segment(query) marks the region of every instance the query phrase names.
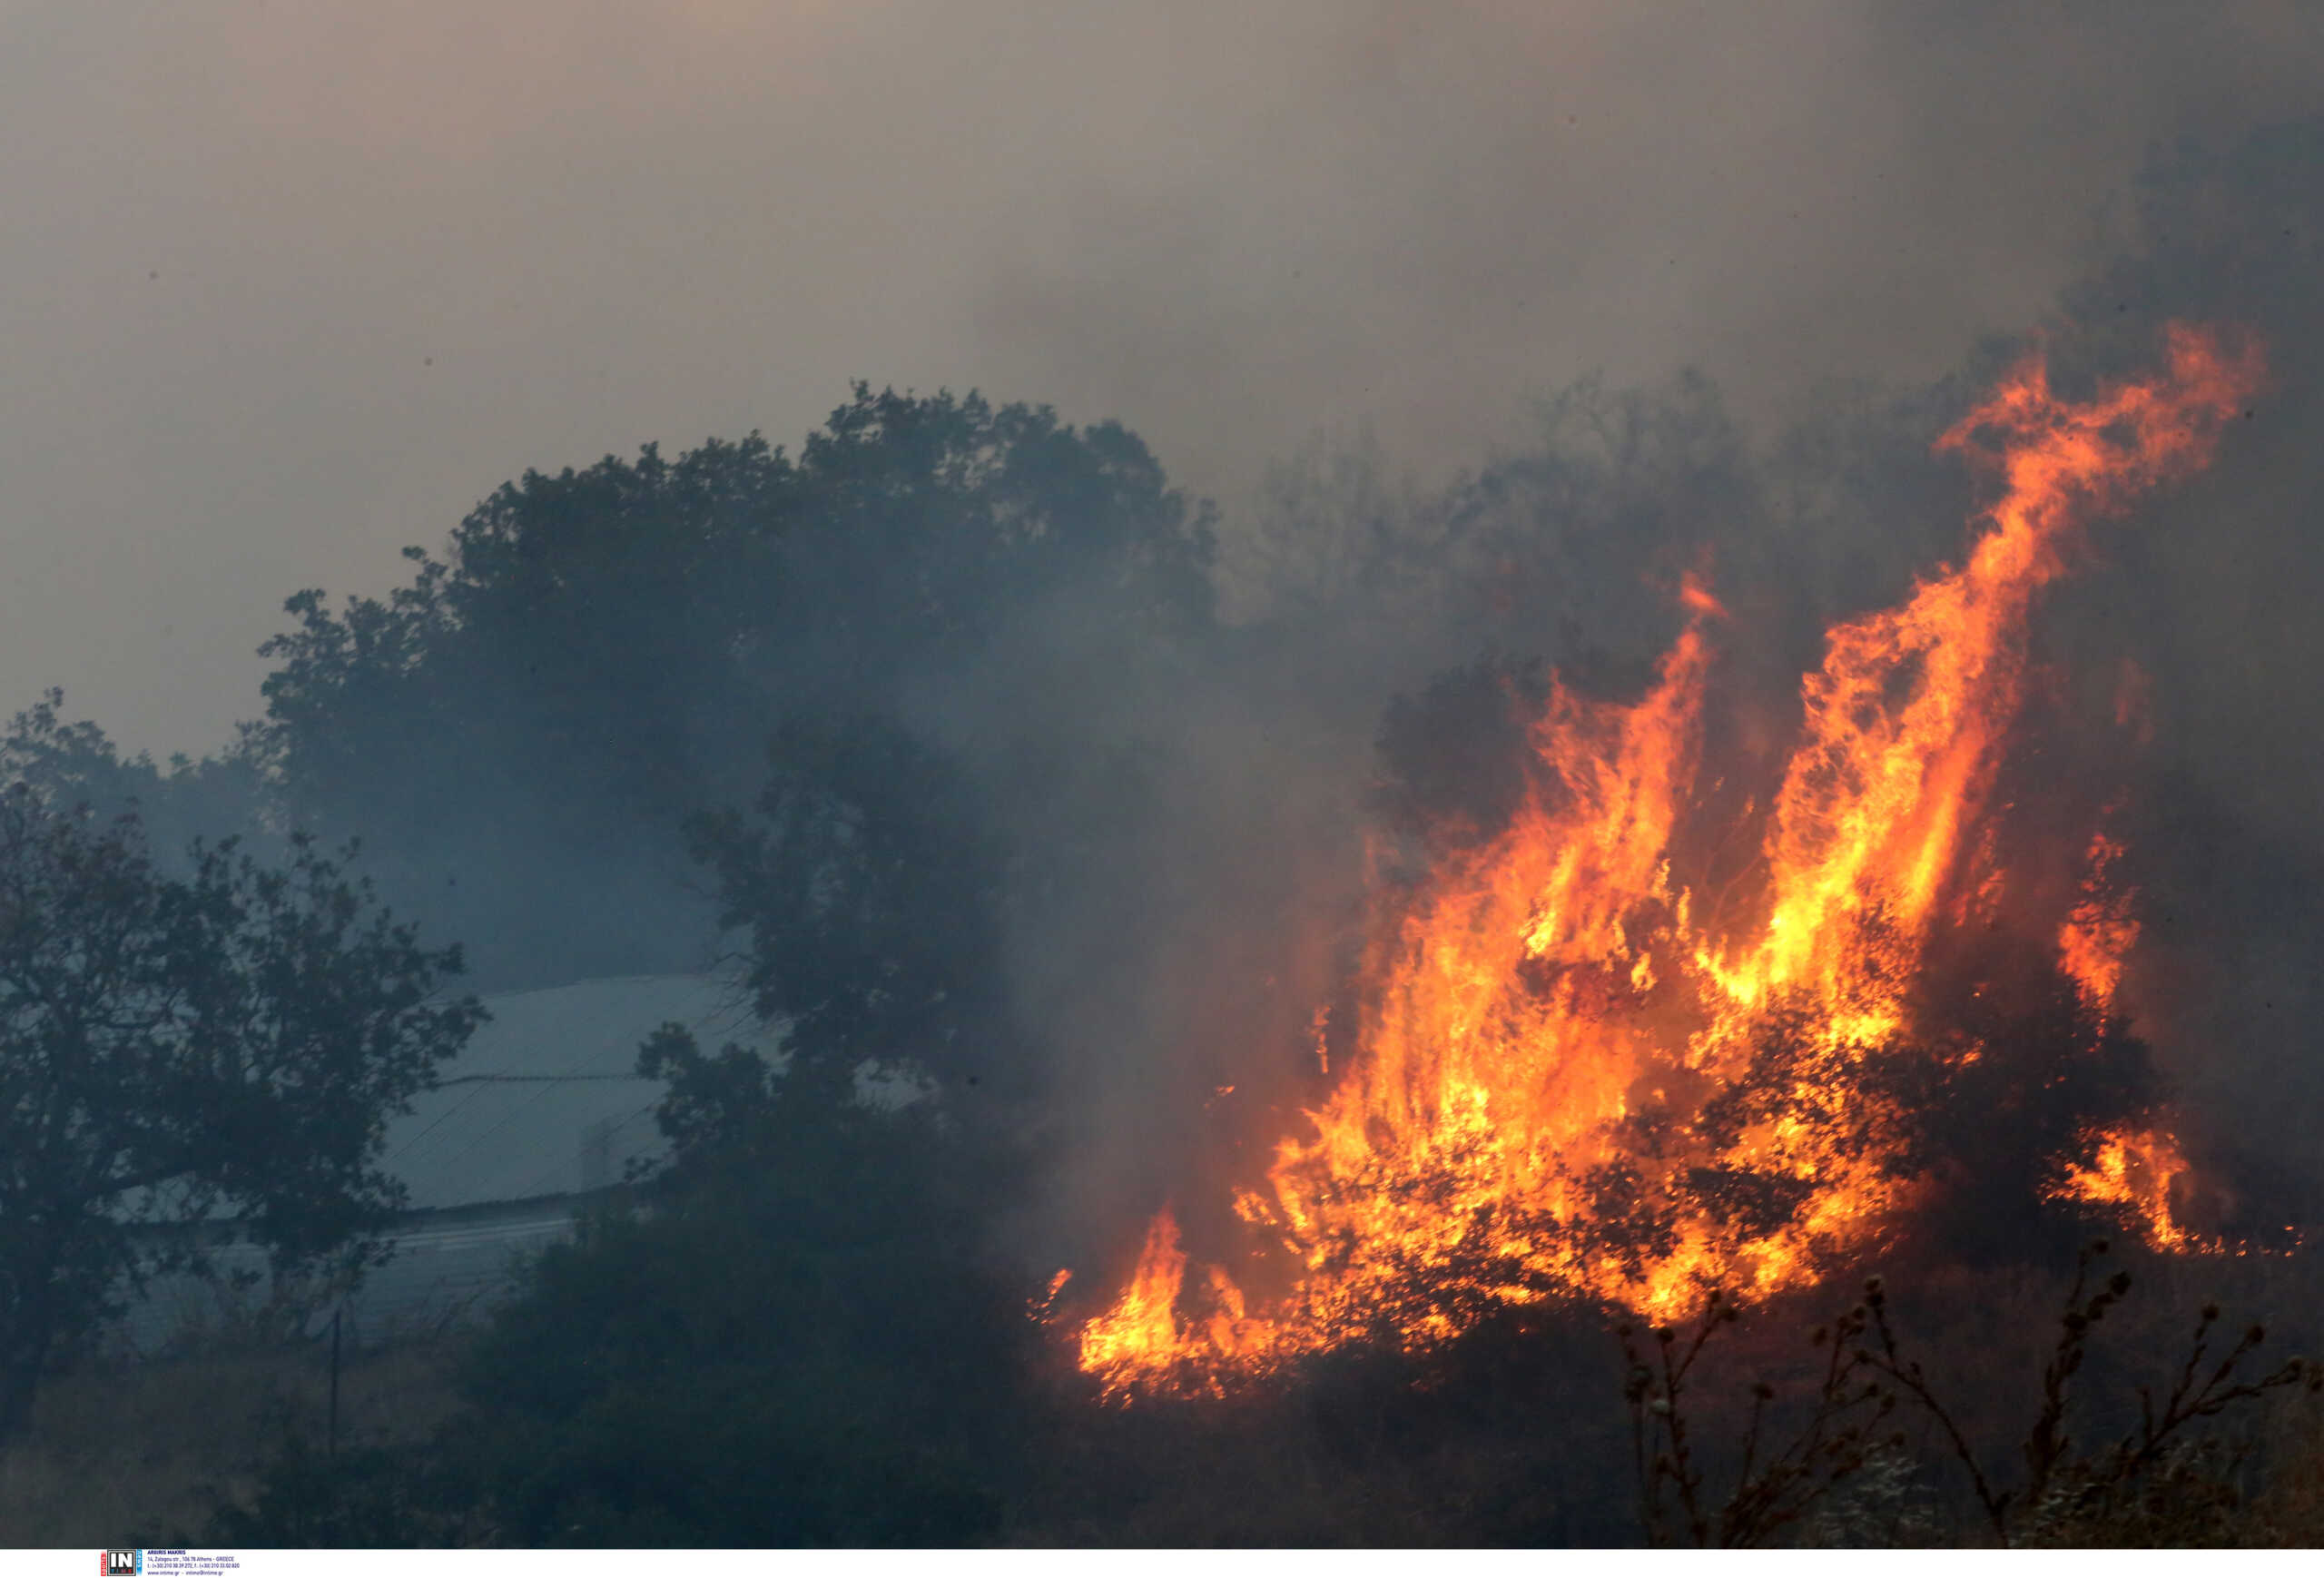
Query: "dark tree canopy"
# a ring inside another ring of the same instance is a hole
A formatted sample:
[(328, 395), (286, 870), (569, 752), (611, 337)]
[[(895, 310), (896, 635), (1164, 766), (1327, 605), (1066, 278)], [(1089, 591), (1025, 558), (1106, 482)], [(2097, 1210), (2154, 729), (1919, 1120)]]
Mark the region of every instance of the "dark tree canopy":
[(1012, 1065), (1000, 940), (1006, 864), (972, 789), (947, 757), (877, 719), (795, 720), (781, 727), (769, 752), (773, 772), (749, 815), (725, 812), (698, 818), (692, 830), (697, 853), (717, 873), (724, 924), (748, 934), (743, 977), (763, 1018), (786, 1025), (785, 1043), (803, 1072), (842, 1081), (863, 1059), (908, 1059), (943, 1079), (980, 1080)]
[(64, 693), (54, 688), (12, 721), (0, 741), (0, 784), (25, 783), (52, 805), (85, 805), (101, 820), (134, 811), (144, 831), (149, 851), (163, 868), (178, 873), (193, 841), (238, 837), (245, 852), (277, 859), (282, 853), (281, 838), (270, 810), (271, 790), (261, 761), (247, 744), (248, 730), (222, 753), (195, 760), (177, 754), (162, 765), (144, 754), (124, 758), (103, 729), (91, 720), (64, 721)]
[(640, 1068), (670, 1081), (656, 1117), (674, 1150), (645, 1187), (653, 1212), (606, 1211), (545, 1256), (526, 1295), (499, 1312), (466, 1366), (461, 1388), (475, 1413), (459, 1425), (468, 1493), (517, 1544), (864, 1545), (961, 1543), (996, 1533), (1036, 1409), (1025, 1382), (1042, 1334), (1026, 1317), (1022, 1287), (987, 1258), (984, 1224), (999, 1187), (992, 1156), (926, 1108), (878, 1111), (793, 1067), (778, 1075), (743, 1048), (704, 1056), (684, 1029), (668, 1025), (642, 1050)]
[(1209, 516), (1173, 489), (1138, 439), (1113, 424), (1075, 429), (1044, 409), (858, 389), (793, 459), (755, 436), (665, 459), (658, 451), (504, 485), (459, 526), (443, 559), (413, 548), (410, 585), (333, 609), (316, 590), (290, 600), (298, 626), (266, 644), (268, 717), (255, 739), (302, 824), (365, 837), (389, 853), (382, 885), (401, 902), (479, 942), (487, 978), (504, 985), (701, 962), (704, 908), (685, 894), (680, 819), (752, 792), (773, 727), (794, 713), (932, 711), (998, 646), (1036, 642), (1039, 665), (1096, 671), (1137, 662), (1146, 645), (1204, 630), (1211, 618)]
[[(53, 1351), (91, 1333), (153, 1270), (201, 1267), (204, 1245), (180, 1225), (228, 1218), (284, 1265), (363, 1264), (362, 1235), (393, 1214), (401, 1189), (376, 1167), (385, 1123), (465, 1041), (483, 1015), (475, 1000), (441, 997), (438, 982), (460, 970), (458, 951), (428, 952), (307, 838), (293, 839), (286, 865), (264, 867), (228, 843), (193, 848), (182, 876), (158, 868), (133, 814), (106, 822), (19, 778), (0, 790), (0, 1435), (22, 1425), (40, 1372)], [(42, 718), (19, 719), (13, 745), (41, 745)]]

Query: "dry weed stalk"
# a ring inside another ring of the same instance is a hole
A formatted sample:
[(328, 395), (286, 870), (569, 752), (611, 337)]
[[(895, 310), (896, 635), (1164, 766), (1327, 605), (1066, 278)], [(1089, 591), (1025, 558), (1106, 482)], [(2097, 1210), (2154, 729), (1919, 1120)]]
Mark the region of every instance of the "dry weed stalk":
[[(1767, 1437), (1768, 1407), (1776, 1394), (1765, 1381), (1753, 1384), (1750, 1414), (1735, 1485), (1714, 1511), (1705, 1503), (1702, 1470), (1690, 1442), (1682, 1402), (1689, 1376), (1715, 1330), (1741, 1318), (1738, 1306), (1714, 1288), (1695, 1334), (1687, 1341), (1669, 1325), (1654, 1329), (1658, 1363), (1642, 1359), (1628, 1325), (1618, 1329), (1629, 1363), (1625, 1396), (1630, 1404), (1641, 1517), (1652, 1543), (1666, 1543), (1663, 1505), (1666, 1488), (1674, 1492), (1687, 1535), (1696, 1545), (1746, 1546), (1765, 1544), (1773, 1534), (1804, 1518), (1822, 1499), (1864, 1467), (1876, 1451), (1902, 1445), (1901, 1433), (1880, 1435), (1875, 1428), (1894, 1412), (1896, 1399), (1884, 1386), (1864, 1378), (1866, 1355), (1849, 1340), (1861, 1327), (1846, 1322), (1828, 1346), (1824, 1372), (1806, 1424), (1777, 1449)], [(1818, 1327), (1814, 1340), (1821, 1347), (1832, 1335)]]
[(2244, 1373), (2266, 1335), (2256, 1323), (2214, 1360), (2219, 1307), (2206, 1304), (2167, 1392), (2140, 1386), (2138, 1427), (2097, 1453), (2079, 1453), (2068, 1428), (2073, 1379), (2083, 1366), (2093, 1329), (2131, 1290), (2129, 1273), (2116, 1270), (2093, 1290), (2093, 1269), (2110, 1249), (2102, 1238), (2082, 1250), (2054, 1345), (2043, 1368), (2039, 1408), (2023, 1443), (2024, 1481), (1998, 1489), (1959, 1418), (1898, 1341), (1882, 1278), (1868, 1278), (1862, 1299), (1809, 1336), (1825, 1356), (1822, 1376), (1801, 1425), (1777, 1450), (1766, 1437), (1774, 1388), (1755, 1381), (1735, 1480), (1723, 1498), (1712, 1502), (1684, 1405), (1695, 1369), (1714, 1333), (1742, 1316), (1732, 1298), (1713, 1288), (1691, 1336), (1667, 1324), (1653, 1330), (1655, 1355), (1643, 1356), (1630, 1325), (1616, 1328), (1623, 1348), (1641, 1524), (1651, 1543), (1672, 1543), (1672, 1512), (1682, 1537), (1697, 1545), (1759, 1546), (1795, 1525), (1866, 1468), (1904, 1450), (1905, 1434), (1886, 1425), (1907, 1403), (1933, 1426), (1964, 1472), (1993, 1539), (2004, 1545), (2089, 1536), (2096, 1523), (2132, 1506), (2150, 1517), (2155, 1473), (2188, 1484), (2194, 1465), (2219, 1461), (2218, 1444), (2190, 1427), (2287, 1387), (2324, 1390), (2324, 1370), (2296, 1356), (2265, 1374)]

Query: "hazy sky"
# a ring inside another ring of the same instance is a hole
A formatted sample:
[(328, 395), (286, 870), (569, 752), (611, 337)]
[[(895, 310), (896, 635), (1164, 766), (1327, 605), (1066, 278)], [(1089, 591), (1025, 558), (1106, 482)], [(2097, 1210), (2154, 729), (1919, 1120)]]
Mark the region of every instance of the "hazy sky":
[(748, 3), (743, 0), (0, 1), (0, 705), (21, 705), (52, 683), (131, 746), (202, 751), (258, 707), (256, 646), (299, 586), (378, 591), (400, 577), (399, 545), (438, 542), (474, 500), (510, 475), (756, 428), (794, 444), (855, 378), (1055, 402), (1072, 419), (1126, 419), (1186, 481), (1233, 499), (1261, 462), (1315, 430), (1373, 419), (1393, 454), (1440, 468), (1512, 431), (1523, 397), (1597, 366), (1628, 379), (1698, 362), (1762, 414), (1827, 375), (1918, 376), (1948, 365), (1978, 330), (2025, 323), (2092, 246), (2148, 147), (2324, 108), (2324, 7), (2299, 0), (2206, 5), (1389, 0)]

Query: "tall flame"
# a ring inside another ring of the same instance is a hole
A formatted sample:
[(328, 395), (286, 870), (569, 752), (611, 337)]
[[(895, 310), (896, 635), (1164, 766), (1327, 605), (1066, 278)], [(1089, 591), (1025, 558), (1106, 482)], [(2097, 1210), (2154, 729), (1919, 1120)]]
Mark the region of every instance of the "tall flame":
[[(1833, 628), (1822, 666), (1804, 680), (1802, 731), (1767, 817), (1760, 890), (1744, 915), (1708, 914), (1671, 872), (1696, 796), (1699, 725), (1718, 603), (1691, 582), (1682, 593), (1689, 621), (1634, 705), (1593, 702), (1557, 685), (1533, 731), (1538, 784), (1504, 831), (1475, 852), (1451, 857), (1366, 962), (1367, 1004), (1355, 1054), (1304, 1137), (1282, 1140), (1263, 1188), (1238, 1195), (1237, 1212), (1289, 1253), (1290, 1286), (1256, 1310), (1221, 1269), (1189, 1300), (1175, 1218), (1157, 1218), (1128, 1291), (1081, 1329), (1081, 1364), (1115, 1389), (1213, 1390), (1293, 1356), (1369, 1338), (1417, 1348), (1452, 1336), (1490, 1309), (1569, 1291), (1665, 1317), (1712, 1281), (1745, 1297), (1800, 1282), (1832, 1253), (1864, 1245), (1913, 1202), (1917, 1186), (1886, 1161), (1902, 1113), (1876, 1072), (1904, 1051), (1914, 984), (1941, 905), (1965, 901), (2003, 748), (2021, 705), (2026, 622), (2037, 594), (2066, 569), (2074, 527), (2207, 461), (2221, 426), (2259, 381), (2259, 359), (2193, 329), (2171, 330), (2165, 371), (2074, 404), (2053, 397), (2039, 357), (2023, 362), (1938, 444), (1994, 466), (2001, 485), (1962, 566), (1921, 581), (1902, 604)], [(2103, 882), (2116, 846), (2100, 839), (2090, 887), (2058, 936), (2062, 966), (2102, 1013), (2136, 929)], [(2168, 1144), (2110, 1135), (2063, 1186), (2085, 1198), (2154, 1205)]]

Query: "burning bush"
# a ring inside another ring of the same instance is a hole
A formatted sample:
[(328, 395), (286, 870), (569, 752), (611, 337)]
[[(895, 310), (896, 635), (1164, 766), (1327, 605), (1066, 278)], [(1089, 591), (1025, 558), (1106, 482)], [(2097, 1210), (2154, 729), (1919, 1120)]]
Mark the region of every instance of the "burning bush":
[(2023, 1210), (2052, 1197), (2117, 1212), (2159, 1244), (2188, 1241), (2170, 1206), (2176, 1143), (2155, 1127), (2155, 1090), (2113, 1004), (2135, 924), (2109, 870), (2116, 849), (2085, 804), (2078, 880), (2061, 884), (2054, 859), (2014, 860), (2004, 773), (2028, 690), (2027, 625), (2041, 592), (2068, 569), (2082, 525), (2199, 466), (2260, 376), (2257, 354), (2184, 328), (2171, 331), (2165, 372), (2073, 402), (2053, 396), (2039, 360), (2025, 362), (1940, 441), (1992, 473), (1998, 488), (1963, 564), (1924, 579), (1901, 604), (1833, 627), (1821, 667), (1805, 678), (1798, 740), (1763, 804), (1703, 759), (1704, 716), (1725, 610), (1692, 578), (1679, 589), (1690, 620), (1637, 700), (1595, 701), (1553, 680), (1529, 728), (1521, 794), (1483, 797), (1505, 824), (1438, 840), (1426, 880), (1398, 894), (1362, 966), (1354, 1056), (1236, 1213), (1288, 1263), (1283, 1296), (1256, 1304), (1219, 1267), (1189, 1299), (1176, 1220), (1157, 1217), (1128, 1290), (1080, 1328), (1081, 1363), (1115, 1391), (1203, 1392), (1347, 1344), (1385, 1340), (1411, 1352), (1444, 1343), (1493, 1308), (1578, 1296), (1668, 1319), (1718, 1286), (1747, 1298), (1810, 1283), (1837, 1260), (1942, 1221), (1945, 1198), (2006, 1188)]

